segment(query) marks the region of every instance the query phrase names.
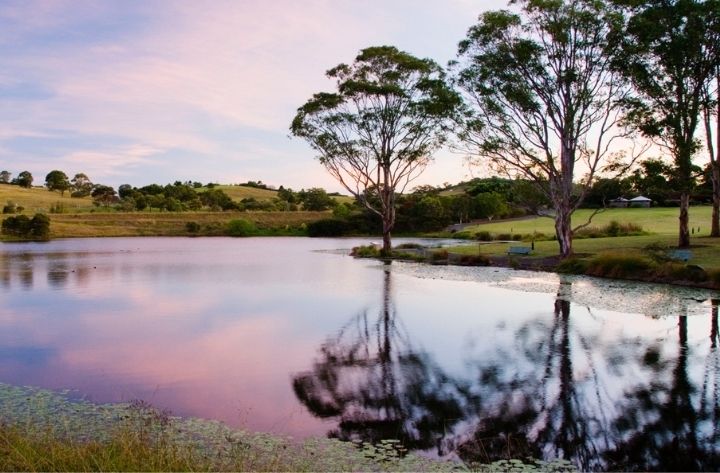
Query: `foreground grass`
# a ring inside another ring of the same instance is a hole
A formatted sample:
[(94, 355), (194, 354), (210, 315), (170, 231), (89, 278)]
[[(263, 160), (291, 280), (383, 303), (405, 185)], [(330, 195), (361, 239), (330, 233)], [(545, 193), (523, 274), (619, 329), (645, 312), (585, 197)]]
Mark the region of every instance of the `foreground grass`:
[[(0, 470), (5, 471), (459, 471), (469, 471), (466, 466), (458, 463), (426, 459), (413, 454), (407, 454), (397, 441), (387, 440), (374, 444), (347, 443), (332, 439), (318, 438), (301, 441), (279, 436), (231, 429), (221, 423), (199, 419), (185, 419), (171, 416), (142, 402), (98, 405), (82, 401), (71, 401), (64, 394), (32, 388), (0, 384)], [(481, 471), (573, 471), (572, 465), (565, 461), (524, 463), (515, 460), (475, 466)]]

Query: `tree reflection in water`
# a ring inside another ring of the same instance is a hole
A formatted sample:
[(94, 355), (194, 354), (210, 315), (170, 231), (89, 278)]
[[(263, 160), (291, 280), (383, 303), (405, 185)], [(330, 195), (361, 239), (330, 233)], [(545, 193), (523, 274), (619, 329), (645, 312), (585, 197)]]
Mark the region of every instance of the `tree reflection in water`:
[[(582, 470), (715, 470), (719, 469), (720, 367), (717, 300), (712, 303), (709, 355), (700, 361), (689, 345), (687, 315), (678, 316), (677, 350), (673, 349), (675, 334), (666, 343), (649, 337), (626, 337), (621, 331), (610, 340), (602, 320), (589, 311), (588, 319), (571, 319), (571, 283), (561, 280), (551, 317), (537, 317), (515, 327), (510, 338), (484, 337), (481, 351), (470, 362), (466, 381), (449, 377), (428, 354), (414, 349), (393, 307), (390, 271), (384, 271), (383, 304), (376, 320), (364, 313), (355, 317), (339, 334), (324, 344), (312, 370), (295, 377), (293, 385), (297, 396), (317, 417), (338, 418), (338, 427), (329, 435), (346, 440), (377, 441), (390, 438), (399, 439), (408, 449), (436, 449), (440, 455), (453, 451), (465, 461), (486, 463), (507, 458), (568, 459)], [(689, 368), (703, 366), (703, 376), (690, 376)], [(587, 320), (598, 322), (589, 330)]]
[[(483, 393), (482, 413), (472, 434), (458, 441), (457, 448), (459, 455), (466, 461), (490, 462), (508, 458), (563, 458), (571, 461), (584, 471), (600, 468), (599, 453), (608, 448), (608, 395), (596, 365), (599, 354), (591, 349), (597, 341), (572, 327), (570, 316), (570, 303), (566, 298), (571, 284), (562, 281), (554, 305), (552, 321), (537, 319), (521, 326), (514, 335), (515, 344), (511, 349), (496, 347), (476, 362)], [(627, 353), (612, 354), (613, 364), (625, 364)], [(580, 368), (573, 365), (582, 359)]]
[(718, 453), (718, 373), (717, 344), (718, 340), (717, 317), (717, 301), (713, 301), (710, 335), (711, 341), (702, 390), (693, 384), (688, 372), (692, 349), (688, 343), (688, 321), (685, 315), (678, 316), (678, 347), (675, 361), (665, 360), (655, 355), (645, 356), (644, 362), (655, 374), (651, 382), (639, 385), (626, 392), (621, 405), (623, 414), (613, 422), (618, 438), (617, 447), (607, 453), (608, 468), (643, 471), (653, 470), (680, 471), (707, 471), (720, 469), (720, 457)]
[(344, 440), (357, 440), (375, 442), (385, 439), (399, 439), (406, 448), (422, 450), (436, 448), (439, 454), (445, 454), (442, 441), (469, 413), (477, 412), (477, 399), (471, 393), (467, 385), (450, 378), (434, 362), (428, 354), (414, 350), (396, 313), (392, 302), (391, 272), (385, 268), (383, 283), (383, 302), (377, 318), (373, 321), (366, 312), (359, 314), (333, 338), (324, 343), (312, 371), (297, 375), (293, 381), (293, 388), (299, 400), (317, 417), (339, 417), (339, 425), (328, 435)]

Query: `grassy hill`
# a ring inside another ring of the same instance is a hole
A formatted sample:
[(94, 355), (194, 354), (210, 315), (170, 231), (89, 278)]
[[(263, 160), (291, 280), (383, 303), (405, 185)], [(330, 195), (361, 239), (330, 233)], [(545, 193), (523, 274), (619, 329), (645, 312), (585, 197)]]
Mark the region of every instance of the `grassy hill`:
[[(247, 186), (237, 185), (220, 185), (213, 187), (216, 189), (220, 189), (228, 195), (235, 201), (239, 201), (246, 198), (254, 198), (259, 201), (268, 201), (277, 197), (277, 192), (278, 191)], [(197, 189), (200, 191), (206, 190), (208, 188)]]
[(85, 212), (94, 208), (91, 198), (87, 197), (83, 198), (72, 198), (67, 191), (63, 197), (59, 192), (53, 192), (41, 187), (34, 187), (29, 189), (14, 185), (0, 184), (0, 207), (5, 206), (9, 201), (25, 208), (24, 213), (34, 213), (39, 212), (48, 213), (51, 207), (60, 204), (65, 208), (67, 212)]

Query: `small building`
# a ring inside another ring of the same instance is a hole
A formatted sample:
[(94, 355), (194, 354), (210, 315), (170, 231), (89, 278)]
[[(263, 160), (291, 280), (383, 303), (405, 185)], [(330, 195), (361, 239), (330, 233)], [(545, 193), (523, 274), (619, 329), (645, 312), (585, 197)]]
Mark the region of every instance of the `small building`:
[(646, 197), (642, 196), (639, 196), (629, 200), (629, 206), (634, 207), (647, 207), (649, 208), (651, 206), (652, 200)]
[(618, 197), (618, 198), (610, 200), (609, 203), (609, 207), (618, 208), (625, 208), (629, 206), (629, 200), (622, 197)]

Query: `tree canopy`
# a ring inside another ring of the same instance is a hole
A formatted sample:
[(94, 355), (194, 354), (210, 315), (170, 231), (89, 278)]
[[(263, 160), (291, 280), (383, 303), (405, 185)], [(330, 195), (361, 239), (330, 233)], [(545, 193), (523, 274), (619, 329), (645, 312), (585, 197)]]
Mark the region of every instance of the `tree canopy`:
[[(555, 211), (555, 227), (561, 255), (566, 256), (572, 254), (572, 230), (569, 218), (579, 205), (603, 159), (608, 157), (609, 144), (616, 135), (612, 133), (619, 118), (618, 98), (624, 93), (618, 75), (610, 68), (615, 35), (620, 24), (619, 16), (600, 2), (590, 0), (564, 1), (524, 0), (516, 2), (521, 12), (493, 11), (483, 13), (460, 44), (456, 78), (468, 101), (469, 111), (459, 136), (476, 160), (503, 174), (522, 176), (533, 181), (552, 203)], [(586, 175), (580, 182), (581, 193), (575, 192), (576, 166), (580, 162)]]
[(336, 81), (336, 91), (331, 93), (318, 93), (299, 108), (290, 128), (293, 135), (305, 139), (316, 152), (321, 163), (356, 199), (381, 218), (383, 223), (383, 251), (390, 251), (390, 234), (395, 222), (396, 194), (403, 192), (407, 185), (424, 170), (432, 155), (445, 141), (446, 126), (460, 103), (460, 98), (446, 83), (444, 70), (432, 60), (418, 58), (391, 46), (380, 46), (363, 49), (352, 64), (341, 64), (327, 71), (327, 76)]
[(696, 135), (708, 83), (713, 79), (720, 63), (720, 3), (716, 0), (672, 0), (650, 1), (616, 0), (627, 12), (627, 20), (622, 37), (620, 54), (616, 56), (615, 67), (632, 83), (635, 95), (625, 101), (628, 122), (643, 134), (654, 139), (669, 150), (674, 159), (674, 166), (681, 197), (679, 236), (679, 247), (689, 247), (690, 238), (688, 219), (689, 194), (694, 184), (692, 158), (700, 147)]
[(68, 177), (63, 171), (57, 170), (52, 170), (46, 175), (45, 184), (49, 191), (59, 191), (63, 196), (65, 191), (69, 189), (72, 186)]

